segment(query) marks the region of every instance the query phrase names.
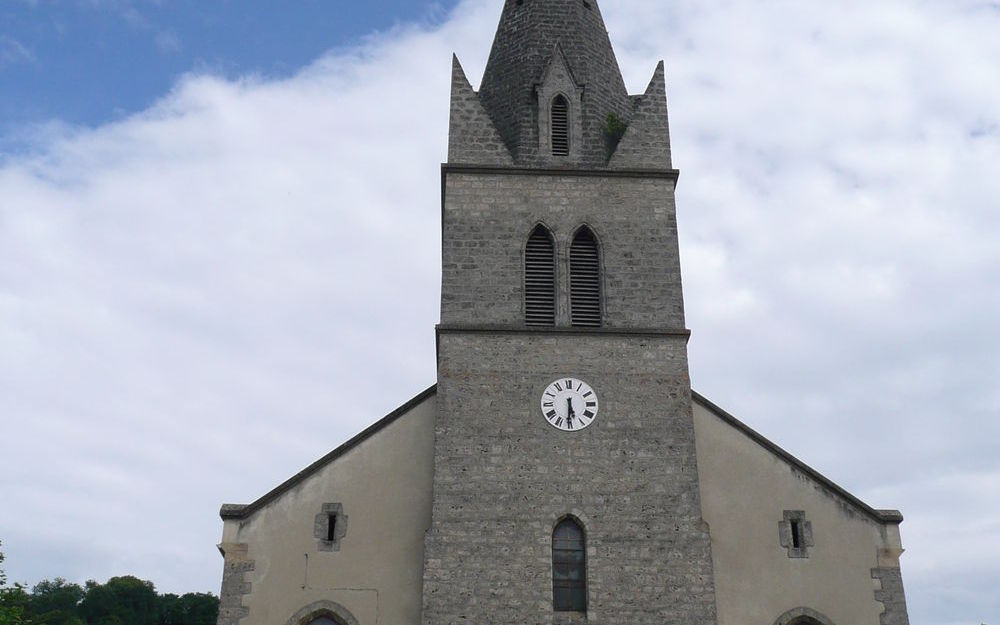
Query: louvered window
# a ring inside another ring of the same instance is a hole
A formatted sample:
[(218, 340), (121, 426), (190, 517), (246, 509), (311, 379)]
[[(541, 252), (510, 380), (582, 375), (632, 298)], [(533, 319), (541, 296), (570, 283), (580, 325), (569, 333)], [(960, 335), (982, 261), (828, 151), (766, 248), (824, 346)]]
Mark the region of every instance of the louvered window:
[(553, 601), (553, 611), (569, 611), (584, 612), (587, 608), (585, 535), (580, 525), (571, 519), (564, 519), (554, 529), (552, 539)]
[(588, 228), (582, 227), (572, 241), (570, 252), (570, 281), (571, 321), (573, 326), (601, 326), (601, 300), (599, 251), (596, 238)]
[(555, 269), (553, 240), (547, 229), (539, 225), (532, 231), (525, 249), (525, 321), (527, 325), (540, 326), (551, 326), (555, 324)]
[(551, 142), (552, 154), (555, 156), (567, 156), (569, 152), (569, 107), (568, 102), (564, 96), (559, 95), (552, 101), (551, 112)]

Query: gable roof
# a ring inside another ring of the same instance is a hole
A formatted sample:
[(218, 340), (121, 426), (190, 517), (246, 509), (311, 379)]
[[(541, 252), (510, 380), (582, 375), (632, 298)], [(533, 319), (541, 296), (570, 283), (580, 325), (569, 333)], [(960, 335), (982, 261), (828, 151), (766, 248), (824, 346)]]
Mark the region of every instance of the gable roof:
[(724, 422), (742, 433), (763, 448), (812, 479), (829, 492), (879, 523), (899, 523), (903, 521), (903, 515), (897, 510), (881, 510), (873, 508), (862, 501), (788, 452), (766, 438), (700, 394), (692, 390), (692, 399), (708, 410)]
[[(296, 486), (331, 462), (339, 458), (395, 421), (437, 392), (436, 384), (423, 391), (358, 434), (308, 466), (252, 503), (248, 504), (223, 504), (219, 512), (222, 519), (245, 519)], [(897, 510), (882, 510), (874, 509), (751, 428), (692, 389), (692, 398), (724, 422), (741, 432), (760, 446), (812, 479), (825, 489), (879, 523), (901, 523), (904, 516)]]
[(244, 519), (296, 486), (331, 462), (339, 458), (358, 445), (374, 435), (410, 411), (425, 400), (436, 393), (437, 385), (435, 384), (417, 395), (396, 409), (338, 447), (314, 462), (252, 503), (248, 504), (223, 504), (220, 510), (220, 518), (225, 519)]

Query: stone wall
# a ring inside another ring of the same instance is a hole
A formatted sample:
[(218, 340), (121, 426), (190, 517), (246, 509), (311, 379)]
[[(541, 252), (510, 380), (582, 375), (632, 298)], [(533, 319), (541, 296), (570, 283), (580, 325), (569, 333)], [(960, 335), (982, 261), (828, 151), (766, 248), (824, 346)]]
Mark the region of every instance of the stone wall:
[[(572, 515), (585, 526), (587, 547), (588, 621), (610, 624), (707, 624), (715, 621), (709, 533), (701, 518), (686, 356), (686, 335), (443, 331), (439, 332), (439, 410), (436, 425), (434, 492), (431, 527), (425, 542), (423, 624), (432, 625), (467, 623), (557, 623), (564, 614), (552, 610), (551, 530), (563, 516)], [(593, 386), (601, 407), (594, 424), (579, 432), (564, 432), (551, 427), (542, 417), (539, 402), (544, 387), (561, 376), (576, 376)]]
[(882, 567), (871, 569), (872, 578), (880, 581), (880, 588), (875, 591), (875, 599), (883, 604), (885, 610), (880, 616), (880, 625), (909, 625), (908, 617), (901, 573), (900, 569), (896, 567)]
[(218, 546), (224, 557), (224, 567), (220, 593), (220, 601), (217, 625), (236, 625), (249, 614), (249, 608), (244, 603), (244, 598), (248, 596), (252, 590), (251, 584), (246, 578), (248, 573), (254, 570), (255, 562), (248, 557), (248, 543), (223, 543)]
[(523, 248), (534, 226), (541, 221), (552, 231), (556, 243), (559, 318), (568, 326), (568, 248), (577, 227), (587, 224), (599, 238), (603, 275), (604, 327), (619, 329), (684, 328), (684, 316), (674, 198), (675, 177), (567, 171), (487, 170), (450, 167), (446, 171), (442, 245), (443, 249), (441, 322), (445, 325), (500, 325), (508, 327), (523, 325)]

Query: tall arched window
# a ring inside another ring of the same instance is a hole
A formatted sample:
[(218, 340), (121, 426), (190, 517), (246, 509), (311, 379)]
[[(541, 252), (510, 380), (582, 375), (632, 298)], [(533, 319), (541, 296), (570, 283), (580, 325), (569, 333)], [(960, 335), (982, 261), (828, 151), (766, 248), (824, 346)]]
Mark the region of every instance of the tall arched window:
[(587, 608), (585, 537), (582, 527), (573, 519), (566, 518), (556, 525), (552, 537), (553, 603), (553, 610), (558, 611), (570, 611), (585, 612)]
[(578, 230), (572, 242), (570, 250), (570, 282), (571, 322), (573, 326), (601, 326), (601, 299), (600, 258), (597, 240), (592, 231), (585, 226)]
[(550, 126), (551, 146), (553, 156), (567, 156), (569, 153), (569, 104), (566, 98), (562, 95), (557, 95), (553, 100), (551, 106)]
[(555, 324), (555, 269), (554, 246), (551, 234), (544, 226), (538, 225), (533, 229), (525, 248), (525, 324), (536, 326), (551, 326)]

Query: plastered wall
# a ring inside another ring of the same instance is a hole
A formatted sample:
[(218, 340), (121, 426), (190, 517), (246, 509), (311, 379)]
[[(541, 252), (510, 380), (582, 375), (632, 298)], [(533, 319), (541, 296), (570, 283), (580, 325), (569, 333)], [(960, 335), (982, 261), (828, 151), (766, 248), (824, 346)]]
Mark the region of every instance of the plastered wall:
[[(222, 548), (227, 551), (225, 565), (236, 564), (243, 576), (230, 576), (232, 589), (246, 591), (235, 595), (246, 615), (240, 625), (284, 625), (305, 607), (320, 602), (333, 602), (347, 609), (360, 625), (410, 625), (419, 622), (424, 533), (429, 523), (436, 396), (432, 394), (424, 401), (245, 520), (226, 520)], [(316, 516), (327, 503), (341, 503), (347, 527), (335, 550), (322, 550), (314, 527)], [(224, 580), (223, 602), (227, 594)]]
[[(719, 625), (773, 625), (781, 614), (803, 606), (824, 615), (836, 625), (879, 625), (884, 605), (874, 598), (880, 582), (872, 578), (872, 569), (888, 564), (898, 566), (898, 561), (886, 562), (898, 554), (898, 525), (878, 522), (792, 466), (696, 401), (693, 406), (703, 516), (710, 527)], [(811, 523), (813, 546), (808, 548), (808, 557), (789, 557), (789, 550), (779, 543), (779, 525), (785, 510), (801, 510)]]

